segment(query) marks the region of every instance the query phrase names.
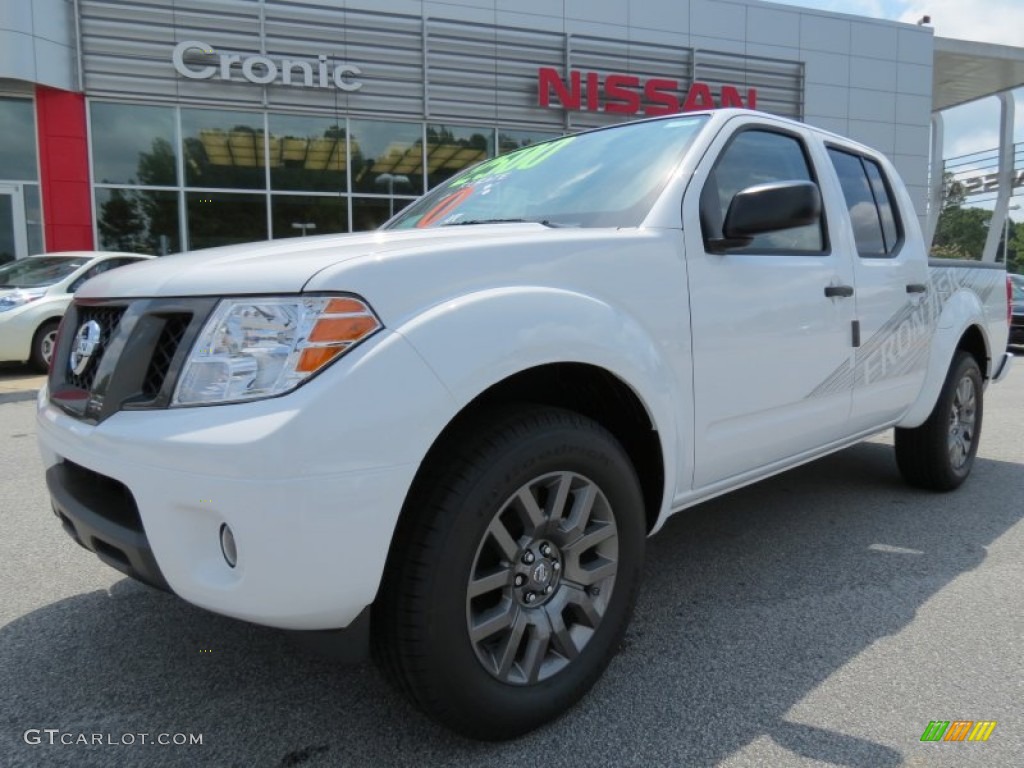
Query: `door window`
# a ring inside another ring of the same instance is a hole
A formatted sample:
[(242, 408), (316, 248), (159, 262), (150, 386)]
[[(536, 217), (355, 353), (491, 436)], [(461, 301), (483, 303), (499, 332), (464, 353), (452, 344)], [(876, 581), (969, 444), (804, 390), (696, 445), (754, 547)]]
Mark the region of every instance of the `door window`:
[[(737, 134), (726, 148), (717, 162), (702, 191), (700, 206), (702, 231), (705, 243), (723, 236), (722, 230), (729, 206), (735, 194), (748, 187), (763, 183), (783, 181), (815, 181), (802, 142), (792, 135), (760, 130), (748, 130)], [(754, 252), (821, 253), (826, 246), (820, 216), (818, 222), (756, 236), (749, 246), (733, 251), (741, 253)]]
[(840, 182), (848, 209), (858, 252), (861, 257), (886, 257), (894, 254), (900, 239), (900, 227), (884, 177), (876, 162), (861, 156), (829, 147), (828, 152)]

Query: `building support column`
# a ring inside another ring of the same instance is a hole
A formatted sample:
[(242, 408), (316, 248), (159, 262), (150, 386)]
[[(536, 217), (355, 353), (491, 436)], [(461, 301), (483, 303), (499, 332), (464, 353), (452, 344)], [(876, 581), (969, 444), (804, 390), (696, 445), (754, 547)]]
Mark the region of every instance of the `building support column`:
[(41, 196), (45, 227), (44, 240), (46, 252), (73, 250), (94, 250), (94, 243), (86, 129), (85, 99), (83, 94), (60, 90), (43, 86), (36, 86), (36, 100)]
[(927, 219), (925, 236), (926, 252), (930, 251), (944, 203), (944, 119), (940, 110), (931, 114), (931, 161)]
[(1013, 190), (1015, 101), (1013, 91), (1006, 91), (999, 94), (1001, 106), (1001, 123), (999, 153), (998, 180), (997, 196), (982, 257), (983, 262), (995, 262), (998, 254), (997, 250), (1004, 231), (1004, 227)]

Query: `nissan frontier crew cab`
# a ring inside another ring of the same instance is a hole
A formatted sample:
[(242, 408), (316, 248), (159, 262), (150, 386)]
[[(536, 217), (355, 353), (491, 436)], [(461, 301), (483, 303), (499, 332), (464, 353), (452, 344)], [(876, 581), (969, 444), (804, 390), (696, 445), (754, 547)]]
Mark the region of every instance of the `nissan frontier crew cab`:
[(966, 480), (978, 451), (986, 386), (1007, 374), (1007, 281), (1003, 269), (979, 263), (929, 263), (912, 202), (891, 164), (875, 150), (800, 123), (748, 110), (665, 116), (571, 135), (494, 158), (451, 178), (373, 232), (240, 245), (157, 259), (94, 278), (77, 293), (60, 330), (48, 383), (38, 395), (38, 431), (54, 512), (73, 539), (122, 572), (214, 612), (274, 627), (363, 634), (387, 674), (428, 715), (471, 738), (507, 739), (549, 722), (580, 698), (601, 674), (621, 642), (637, 593), (646, 538), (680, 510), (894, 428), (898, 468), (913, 485), (948, 492)]

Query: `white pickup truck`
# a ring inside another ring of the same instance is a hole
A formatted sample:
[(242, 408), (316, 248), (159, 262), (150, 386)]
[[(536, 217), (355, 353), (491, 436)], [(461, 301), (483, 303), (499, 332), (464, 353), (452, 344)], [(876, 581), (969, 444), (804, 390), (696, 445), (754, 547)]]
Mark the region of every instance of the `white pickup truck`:
[(158, 259), (93, 279), (78, 292), (60, 331), (50, 377), (38, 400), (38, 433), (54, 510), (69, 535), (115, 568), (214, 612), (276, 627), (305, 630), (348, 629), (348, 636), (366, 637), (390, 677), (431, 717), (473, 738), (506, 739), (550, 721), (584, 694), (607, 666), (623, 636), (638, 589), (645, 542), (675, 512), (894, 428), (898, 468), (914, 484), (945, 492), (965, 481), (979, 445), (984, 388), (1009, 370), (1005, 271), (976, 263), (929, 264), (912, 203), (889, 161), (864, 146), (795, 122), (745, 110), (662, 117), (564, 137), (487, 161), (438, 187), (375, 232), (250, 244)]

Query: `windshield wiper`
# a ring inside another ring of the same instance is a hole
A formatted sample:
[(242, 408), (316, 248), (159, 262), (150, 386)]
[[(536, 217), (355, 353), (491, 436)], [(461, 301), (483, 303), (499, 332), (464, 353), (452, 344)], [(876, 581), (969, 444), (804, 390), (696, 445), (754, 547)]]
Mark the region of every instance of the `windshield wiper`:
[(504, 223), (538, 223), (547, 227), (552, 228), (558, 227), (563, 225), (546, 220), (534, 220), (518, 218), (493, 218), (489, 219), (472, 219), (456, 221), (443, 224), (442, 226), (471, 225), (478, 225)]
[(527, 220), (520, 218), (492, 218), (488, 219), (468, 219), (445, 223), (441, 226), (472, 225), (478, 225), (500, 223), (527, 223)]

